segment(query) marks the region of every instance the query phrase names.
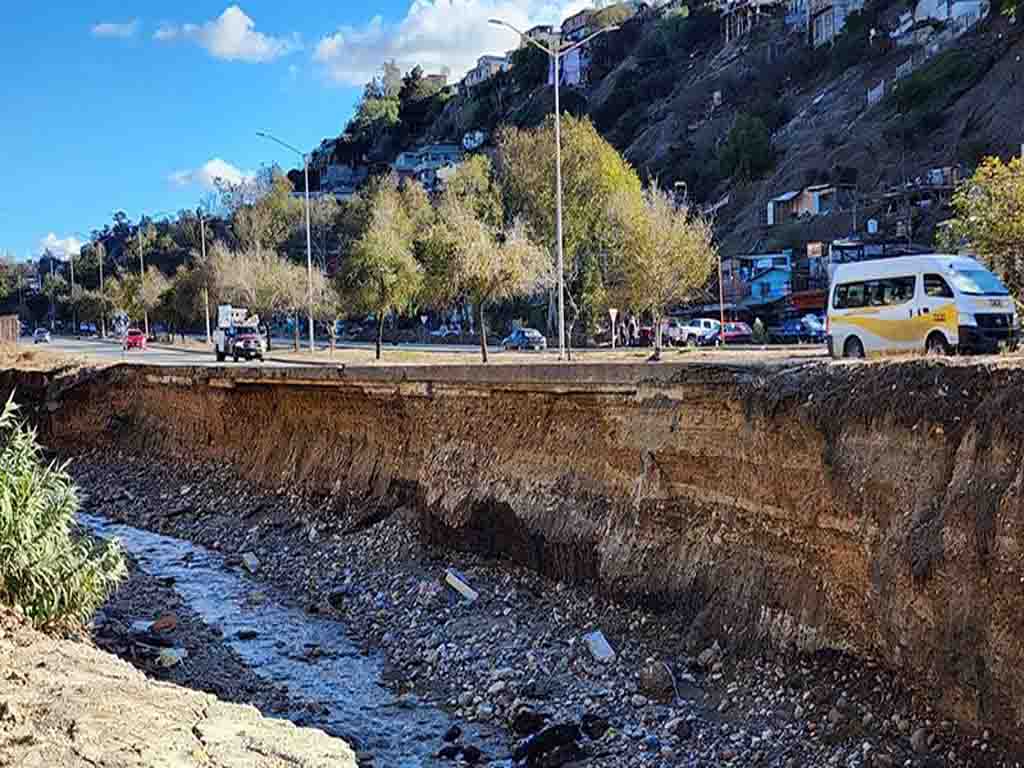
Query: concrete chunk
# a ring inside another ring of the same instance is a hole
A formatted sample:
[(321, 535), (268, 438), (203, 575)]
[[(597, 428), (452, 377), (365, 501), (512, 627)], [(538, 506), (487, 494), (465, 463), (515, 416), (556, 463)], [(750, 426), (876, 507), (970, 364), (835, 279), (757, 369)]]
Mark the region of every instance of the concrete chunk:
[(604, 663), (608, 663), (614, 660), (616, 654), (601, 631), (598, 630), (584, 635), (584, 640), (591, 654), (596, 661)]
[(445, 582), (453, 589), (465, 598), (469, 602), (475, 602), (479, 597), (479, 593), (469, 586), (468, 582), (464, 576), (453, 569), (450, 568), (446, 570)]

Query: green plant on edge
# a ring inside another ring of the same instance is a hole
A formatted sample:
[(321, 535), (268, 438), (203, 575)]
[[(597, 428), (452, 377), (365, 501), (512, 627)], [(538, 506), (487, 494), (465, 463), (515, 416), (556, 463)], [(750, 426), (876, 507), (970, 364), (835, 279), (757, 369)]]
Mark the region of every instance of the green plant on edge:
[(116, 542), (97, 546), (89, 537), (76, 535), (74, 517), (79, 505), (77, 492), (63, 465), (45, 462), (34, 431), (17, 418), (17, 408), (11, 396), (0, 414), (0, 603), (20, 607), (37, 626), (86, 621), (127, 573), (120, 545)]

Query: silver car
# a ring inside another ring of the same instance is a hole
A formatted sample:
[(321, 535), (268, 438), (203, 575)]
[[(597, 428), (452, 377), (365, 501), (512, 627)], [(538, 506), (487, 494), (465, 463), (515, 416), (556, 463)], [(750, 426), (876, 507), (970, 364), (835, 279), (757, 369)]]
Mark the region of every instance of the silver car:
[(44, 328), (38, 328), (33, 335), (33, 340), (35, 344), (44, 343), (49, 343), (51, 340), (50, 332)]

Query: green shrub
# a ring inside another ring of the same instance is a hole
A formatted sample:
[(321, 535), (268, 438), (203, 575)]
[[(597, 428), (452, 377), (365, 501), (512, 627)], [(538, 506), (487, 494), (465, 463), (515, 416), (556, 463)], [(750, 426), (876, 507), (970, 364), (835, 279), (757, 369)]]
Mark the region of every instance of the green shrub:
[(11, 398), (0, 414), (0, 603), (19, 606), (36, 625), (47, 625), (86, 621), (127, 572), (119, 544), (94, 545), (91, 539), (77, 535), (74, 517), (79, 505), (76, 489), (62, 465), (45, 463), (34, 432), (16, 419), (16, 406)]
[(936, 112), (942, 110), (978, 81), (991, 66), (991, 58), (969, 50), (955, 49), (939, 55), (919, 68), (907, 77), (899, 81), (891, 97), (897, 108), (904, 113), (916, 110), (927, 112)]
[(768, 129), (760, 118), (741, 113), (737, 117), (720, 152), (721, 173), (725, 177), (736, 177), (748, 180), (757, 179), (774, 166), (774, 154)]

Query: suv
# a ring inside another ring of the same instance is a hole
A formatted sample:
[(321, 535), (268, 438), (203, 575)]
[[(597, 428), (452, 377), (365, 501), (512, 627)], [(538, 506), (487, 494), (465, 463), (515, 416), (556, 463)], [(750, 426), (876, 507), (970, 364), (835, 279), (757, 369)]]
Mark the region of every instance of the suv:
[(513, 331), (511, 335), (505, 338), (502, 343), (503, 350), (516, 350), (531, 349), (537, 351), (544, 351), (547, 347), (547, 343), (546, 339), (539, 331), (529, 328), (520, 328)]

